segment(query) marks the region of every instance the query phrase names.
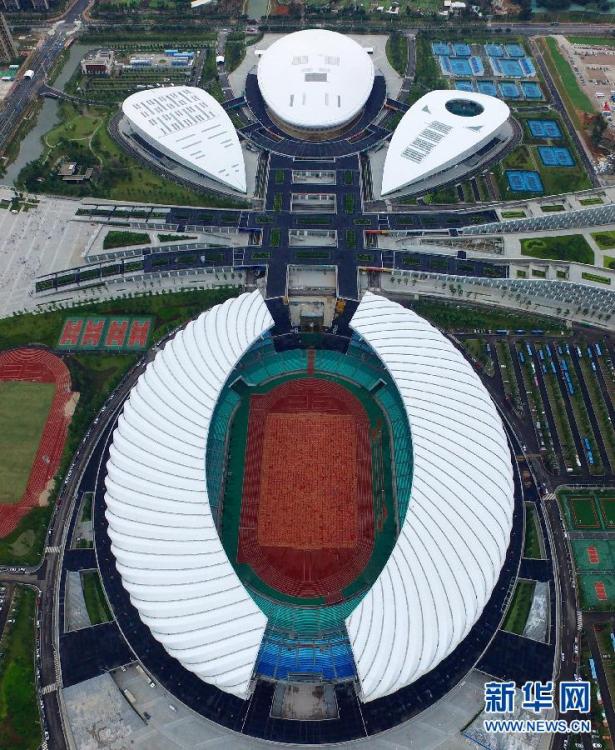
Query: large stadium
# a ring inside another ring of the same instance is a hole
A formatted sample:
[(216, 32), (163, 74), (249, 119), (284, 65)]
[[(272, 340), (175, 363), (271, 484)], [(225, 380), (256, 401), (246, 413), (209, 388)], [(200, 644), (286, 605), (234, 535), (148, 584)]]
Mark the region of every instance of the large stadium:
[(352, 317), (347, 335), (312, 332), (280, 337), (263, 296), (256, 290), (211, 309), (173, 337), (144, 372), (124, 406), (108, 454), (105, 497), (97, 499), (97, 553), (108, 596), (125, 637), (151, 673), (184, 702), (207, 717), (246, 734), (281, 741), (312, 742), (349, 740), (381, 731), (410, 718), (451, 689), (478, 660), (498, 627), (519, 551), (510, 543), (516, 495), (507, 437), (493, 403), (469, 364), (447, 339), (418, 315), (386, 299), (367, 292)]

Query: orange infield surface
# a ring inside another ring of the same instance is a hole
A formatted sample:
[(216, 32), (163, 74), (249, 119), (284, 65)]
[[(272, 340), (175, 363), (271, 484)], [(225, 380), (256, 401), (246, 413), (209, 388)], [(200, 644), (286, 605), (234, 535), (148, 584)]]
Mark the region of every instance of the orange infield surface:
[(14, 530), (21, 518), (34, 508), (39, 506), (41, 497), (57, 471), (61, 458), (71, 417), (67, 407), (72, 395), (69, 371), (61, 359), (44, 349), (23, 348), (0, 352), (0, 380), (11, 381), (25, 381), (47, 383), (55, 383), (54, 396), (33, 463), (25, 491), (21, 499), (16, 504), (0, 506), (0, 537), (4, 537)]
[(372, 553), (374, 530), (370, 430), (369, 420), (361, 403), (347, 390), (336, 383), (312, 378), (287, 381), (266, 394), (251, 397), (237, 558), (239, 563), (248, 563), (264, 582), (282, 592), (299, 597), (324, 597), (329, 601), (340, 600), (343, 588), (352, 582), (365, 567)]
[[(258, 518), (257, 537), (259, 545), (311, 550), (333, 547), (354, 547), (357, 540), (357, 506), (355, 500), (357, 481), (355, 420), (351, 415), (318, 413), (292, 414), (269, 414), (266, 419), (261, 471), (260, 505)], [(306, 461), (306, 457), (322, 457), (319, 461)], [(301, 519), (313, 519), (308, 524)], [(301, 517), (296, 516), (300, 509)]]

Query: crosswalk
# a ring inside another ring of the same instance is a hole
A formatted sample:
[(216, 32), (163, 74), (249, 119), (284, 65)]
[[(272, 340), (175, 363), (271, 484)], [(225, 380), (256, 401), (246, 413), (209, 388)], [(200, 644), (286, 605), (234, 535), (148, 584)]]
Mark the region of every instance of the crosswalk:
[(41, 689), (41, 694), (45, 695), (56, 691), (57, 689), (57, 683), (53, 683), (46, 686)]
[(45, 549), (45, 554), (59, 554), (61, 549), (60, 546), (47, 546)]
[(60, 660), (58, 652), (54, 648), (54, 662), (56, 678), (56, 682), (59, 686), (61, 683), (61, 669)]

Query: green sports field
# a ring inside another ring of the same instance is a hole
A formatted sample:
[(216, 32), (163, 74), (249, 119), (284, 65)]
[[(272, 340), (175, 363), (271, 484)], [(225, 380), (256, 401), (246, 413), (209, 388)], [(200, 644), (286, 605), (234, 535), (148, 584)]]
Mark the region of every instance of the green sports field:
[[(615, 575), (593, 574), (586, 574), (578, 577), (582, 609), (606, 609), (611, 610), (615, 601)], [(607, 598), (603, 600), (598, 597), (596, 590), (596, 584), (604, 584), (604, 588)]]
[(615, 540), (597, 539), (572, 539), (571, 544), (575, 560), (575, 566), (578, 573), (582, 573), (596, 571), (606, 571), (615, 573)]
[(37, 383), (17, 381), (0, 381), (0, 504), (13, 504), (20, 500), (26, 488), (30, 472), (53, 399), (55, 387), (52, 383)]
[(608, 488), (598, 490), (563, 490), (558, 493), (561, 509), (567, 528), (572, 531), (610, 530), (615, 528), (615, 490)]

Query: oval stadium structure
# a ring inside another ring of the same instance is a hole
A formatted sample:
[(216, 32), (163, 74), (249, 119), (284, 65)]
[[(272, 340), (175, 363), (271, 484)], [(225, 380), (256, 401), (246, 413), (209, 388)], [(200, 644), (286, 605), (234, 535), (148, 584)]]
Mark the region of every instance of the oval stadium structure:
[[(507, 557), (513, 520), (514, 492), (510, 452), (502, 423), (482, 383), (456, 348), (437, 330), (413, 312), (382, 297), (367, 292), (350, 321), (351, 337), (344, 347), (317, 333), (303, 334), (298, 348), (279, 347), (272, 318), (259, 291), (220, 304), (190, 323), (165, 345), (137, 382), (118, 421), (108, 459), (105, 497), (109, 539), (122, 584), (142, 622), (171, 658), (158, 677), (199, 711), (238, 730), (275, 740), (314, 741), (316, 726), (326, 725), (329, 739), (350, 739), (382, 730), (411, 716), (410, 698), (432, 678), (428, 693), (435, 699), (457, 682), (478, 659), (490, 638), (480, 628)], [(263, 729), (264, 714), (276, 729)], [(231, 707), (221, 715), (223, 695)], [(139, 654), (142, 638), (130, 643)]]
[(366, 50), (351, 38), (339, 33), (322, 29), (308, 29), (286, 35), (276, 41), (263, 53), (258, 65), (257, 75), (259, 87), (270, 113), (281, 126), (289, 126), (300, 131), (320, 131), (324, 133), (341, 128), (354, 120), (363, 108), (372, 90), (375, 76), (374, 66)]

